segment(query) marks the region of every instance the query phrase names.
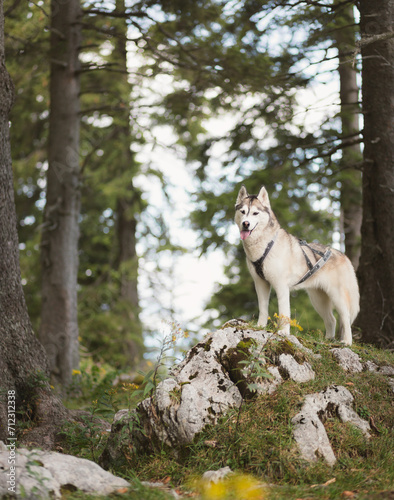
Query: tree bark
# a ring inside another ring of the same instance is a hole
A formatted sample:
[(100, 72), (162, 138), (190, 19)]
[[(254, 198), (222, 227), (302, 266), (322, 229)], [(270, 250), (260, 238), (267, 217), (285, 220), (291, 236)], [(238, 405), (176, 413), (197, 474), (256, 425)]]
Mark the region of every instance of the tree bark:
[[(341, 229), (344, 236), (345, 251), (356, 270), (359, 262), (361, 237), (362, 206), (361, 191), (361, 170), (357, 170), (356, 165), (361, 165), (362, 156), (360, 144), (353, 143), (342, 148), (342, 158), (340, 163), (341, 171), (340, 177), (341, 185)], [(357, 81), (357, 72), (353, 66), (353, 61), (349, 54), (354, 50), (355, 44), (353, 5), (347, 4), (338, 21), (343, 26), (337, 26), (335, 38), (338, 49), (339, 63), (338, 69), (340, 80), (340, 94), (341, 108), (340, 115), (342, 127), (342, 138), (355, 138), (360, 131), (359, 116), (360, 111), (359, 104), (359, 89)]]
[(363, 341), (385, 346), (392, 346), (394, 341), (394, 96), (394, 38), (375, 37), (393, 32), (394, 20), (394, 5), (392, 0), (360, 0), (360, 24), (362, 39), (361, 47), (362, 59), (362, 94), (364, 121), (363, 205), (362, 240), (360, 263), (358, 273), (361, 291), (361, 309), (357, 324), (361, 328)]
[(79, 0), (51, 0), (51, 50), (49, 148), (48, 152), (47, 195), (41, 244), (42, 290), (42, 303), (40, 339), (47, 352), (52, 381), (55, 385), (65, 387), (71, 382), (72, 370), (79, 367), (77, 307), (77, 289), (79, 218), (80, 210), (79, 173), (80, 72), (79, 53), (81, 44), (80, 5)]
[[(140, 356), (142, 347), (142, 329), (139, 317), (138, 272), (138, 258), (136, 248), (136, 231), (137, 223), (135, 214), (140, 204), (139, 194), (133, 185), (132, 177), (135, 172), (135, 159), (130, 147), (131, 134), (129, 101), (130, 97), (130, 86), (128, 82), (127, 61), (127, 49), (126, 45), (127, 35), (127, 27), (126, 18), (117, 20), (119, 31), (116, 46), (115, 60), (121, 71), (119, 76), (122, 80), (122, 88), (126, 89), (124, 95), (123, 112), (119, 112), (118, 118), (119, 122), (118, 143), (123, 144), (119, 154), (119, 163), (120, 175), (130, 178), (126, 193), (118, 197), (116, 211), (118, 247), (118, 257), (117, 261), (120, 274), (120, 284), (119, 297), (121, 302), (125, 305), (126, 323), (128, 331), (125, 331), (125, 342), (129, 351), (131, 364), (135, 364)], [(116, 12), (126, 12), (124, 0), (116, 0)]]
[(8, 417), (13, 414), (13, 407), (15, 402), (18, 418), (28, 414), (31, 424), (41, 423), (29, 436), (28, 440), (43, 447), (52, 447), (54, 434), (52, 430), (67, 412), (61, 403), (51, 392), (46, 380), (48, 364), (44, 349), (34, 335), (28, 315), (21, 282), (17, 229), (12, 173), (8, 115), (13, 102), (14, 91), (12, 82), (5, 66), (3, 0), (0, 0), (0, 438), (7, 444), (15, 443), (15, 429)]

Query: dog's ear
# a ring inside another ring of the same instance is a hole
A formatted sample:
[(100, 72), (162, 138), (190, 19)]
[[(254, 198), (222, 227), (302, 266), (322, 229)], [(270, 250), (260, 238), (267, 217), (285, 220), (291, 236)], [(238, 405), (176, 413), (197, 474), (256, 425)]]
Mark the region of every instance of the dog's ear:
[(268, 194), (264, 186), (261, 188), (257, 197), (259, 201), (263, 204), (263, 206), (270, 208), (270, 203), (269, 199)]
[(244, 185), (243, 184), (238, 194), (236, 202), (236, 205), (240, 204), (244, 199), (248, 197), (248, 193)]

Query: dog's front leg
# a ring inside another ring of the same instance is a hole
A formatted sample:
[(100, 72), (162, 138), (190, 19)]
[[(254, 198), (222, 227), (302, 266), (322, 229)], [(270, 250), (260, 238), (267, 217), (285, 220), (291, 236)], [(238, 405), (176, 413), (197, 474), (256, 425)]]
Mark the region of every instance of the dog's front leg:
[(290, 334), (290, 291), (288, 287), (283, 287), (283, 286), (275, 290), (277, 295), (279, 312), (280, 321), (279, 322), (280, 327), (280, 331), (286, 334)]
[(266, 326), (268, 319), (268, 313), (270, 290), (271, 288), (269, 283), (257, 276), (254, 279), (255, 287), (258, 299), (259, 311), (258, 326)]

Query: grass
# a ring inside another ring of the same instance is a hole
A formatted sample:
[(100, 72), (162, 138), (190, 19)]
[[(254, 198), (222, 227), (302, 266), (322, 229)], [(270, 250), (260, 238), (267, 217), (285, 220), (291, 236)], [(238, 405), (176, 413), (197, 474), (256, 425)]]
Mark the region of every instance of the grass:
[[(368, 372), (349, 374), (340, 368), (328, 350), (337, 344), (324, 341), (320, 332), (303, 333), (296, 336), (307, 347), (321, 355), (320, 359), (308, 355), (308, 361), (312, 363), (316, 374), (316, 379), (302, 385), (288, 380), (279, 386), (274, 394), (258, 397), (242, 405), (241, 413), (234, 409), (223, 417), (215, 427), (206, 428), (191, 445), (177, 453), (162, 449), (153, 454), (128, 458), (128, 465), (113, 472), (133, 482), (136, 489), (120, 497), (126, 499), (149, 499), (173, 498), (169, 493), (145, 488), (137, 481), (161, 481), (181, 491), (185, 497), (194, 496), (207, 499), (233, 499), (237, 487), (234, 482), (222, 485), (222, 489), (215, 492), (201, 490), (199, 479), (204, 472), (228, 466), (236, 473), (240, 483), (253, 481), (267, 485), (247, 498), (267, 498), (277, 500), (354, 498), (361, 500), (384, 498), (394, 498), (393, 431), (393, 393), (384, 376)], [(292, 435), (291, 419), (299, 410), (305, 395), (323, 390), (331, 384), (344, 385), (354, 395), (354, 408), (361, 417), (369, 421), (372, 427), (372, 437), (367, 441), (358, 430), (349, 424), (342, 423), (335, 417), (328, 418), (325, 427), (338, 462), (331, 468), (322, 460), (310, 465), (299, 457)], [(366, 345), (357, 344), (351, 348), (365, 361), (370, 360), (381, 366), (394, 364), (394, 354)], [(78, 440), (71, 429), (67, 429), (65, 437), (65, 451), (79, 456), (91, 453), (97, 458), (93, 445)], [(66, 497), (72, 499), (91, 497), (73, 492)]]

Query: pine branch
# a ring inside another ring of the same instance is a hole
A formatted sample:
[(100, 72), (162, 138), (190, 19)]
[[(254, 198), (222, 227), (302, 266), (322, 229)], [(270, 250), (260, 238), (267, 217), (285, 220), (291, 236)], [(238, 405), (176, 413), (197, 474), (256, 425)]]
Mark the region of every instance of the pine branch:
[(363, 35), (361, 39), (357, 43), (357, 45), (360, 49), (365, 46), (374, 43), (384, 41), (389, 39), (394, 38), (394, 31), (391, 31), (387, 32), (375, 35)]
[(84, 65), (82, 68), (78, 70), (78, 73), (85, 73), (91, 71), (106, 70), (104, 71), (119, 73), (124, 74), (128, 74), (128, 70), (117, 69), (113, 67), (115, 66), (119, 66), (115, 63), (108, 63), (100, 65), (94, 63), (90, 65)]
[(123, 18), (138, 17), (140, 18), (147, 17), (146, 13), (142, 11), (133, 11), (129, 10), (123, 11), (118, 11), (114, 10), (112, 11), (108, 11), (97, 9), (83, 9), (83, 14), (88, 14), (86, 15), (92, 14), (109, 17), (118, 18)]
[(8, 7), (8, 8), (4, 13), (4, 17), (7, 18), (12, 12), (14, 10), (18, 7), (21, 2), (21, 0), (15, 0), (13, 4)]

